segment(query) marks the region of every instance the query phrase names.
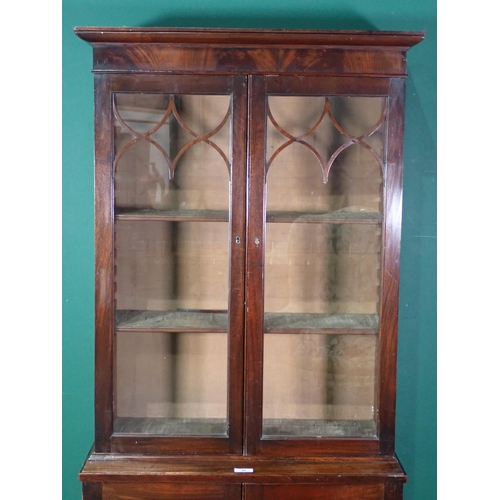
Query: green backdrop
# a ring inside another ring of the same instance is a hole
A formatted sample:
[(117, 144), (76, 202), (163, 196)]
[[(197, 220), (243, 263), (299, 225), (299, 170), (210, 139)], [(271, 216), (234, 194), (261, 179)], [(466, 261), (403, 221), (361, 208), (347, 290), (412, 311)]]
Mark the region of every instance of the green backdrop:
[(73, 34), (73, 26), (140, 26), (332, 29), (420, 30), (427, 31), (425, 41), (411, 49), (408, 58), (409, 77), (407, 84), (407, 123), (405, 131), (404, 207), (401, 267), (401, 291), (396, 450), (409, 477), (405, 490), (405, 500), (432, 500), (436, 496), (436, 0), (386, 0), (380, 3), (369, 0), (242, 0), (185, 0), (181, 3), (155, 0), (64, 0), (62, 29), (63, 55), (63, 372), (63, 500), (81, 499), (81, 487), (76, 476), (93, 442), (93, 215), (93, 84), (91, 47)]

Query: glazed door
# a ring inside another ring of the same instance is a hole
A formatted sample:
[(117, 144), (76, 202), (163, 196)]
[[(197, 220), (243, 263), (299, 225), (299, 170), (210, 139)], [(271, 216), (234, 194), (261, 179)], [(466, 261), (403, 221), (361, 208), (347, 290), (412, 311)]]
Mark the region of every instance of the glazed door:
[[(250, 178), (249, 197), (247, 359), (248, 372), (247, 445), (250, 454), (304, 455), (374, 453), (386, 447), (387, 428), (393, 425), (394, 388), (386, 384), (395, 368), (395, 360), (383, 354), (395, 338), (397, 325), (384, 320), (386, 312), (397, 300), (397, 273), (384, 265), (384, 246), (392, 253), (399, 251), (398, 219), (400, 215), (400, 159), (388, 142), (388, 137), (397, 142), (402, 130), (400, 93), (388, 79), (360, 79), (309, 77), (250, 77)], [(391, 219), (384, 216), (390, 207)]]
[(96, 364), (98, 448), (121, 452), (187, 453), (242, 453), (242, 434), (245, 224), (246, 132), (246, 79), (238, 77), (134, 76), (98, 76), (96, 112), (106, 114), (110, 130), (100, 130), (96, 138), (98, 187), (96, 212), (98, 246), (97, 265), (98, 343)]

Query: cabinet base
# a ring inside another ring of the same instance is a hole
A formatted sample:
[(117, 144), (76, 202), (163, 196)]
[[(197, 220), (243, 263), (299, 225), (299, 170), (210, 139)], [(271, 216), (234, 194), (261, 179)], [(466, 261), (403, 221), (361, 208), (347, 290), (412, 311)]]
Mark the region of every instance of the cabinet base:
[[(206, 457), (193, 457), (139, 456), (92, 453), (85, 462), (79, 477), (82, 482), (83, 500), (282, 500), (403, 500), (403, 485), (407, 478), (396, 457), (363, 457), (284, 459), (242, 456)], [(238, 472), (242, 469), (248, 472)]]

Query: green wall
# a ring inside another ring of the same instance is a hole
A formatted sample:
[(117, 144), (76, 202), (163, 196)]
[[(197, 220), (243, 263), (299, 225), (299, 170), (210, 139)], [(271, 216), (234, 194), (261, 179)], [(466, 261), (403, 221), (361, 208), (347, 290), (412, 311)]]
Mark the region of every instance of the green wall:
[(404, 207), (401, 268), (401, 294), (396, 449), (409, 477), (409, 482), (405, 487), (405, 500), (431, 500), (436, 497), (436, 7), (435, 0), (387, 0), (381, 3), (370, 0), (236, 0), (186, 0), (179, 2), (120, 0), (63, 0), (63, 13), (63, 324), (63, 500), (81, 499), (81, 489), (77, 474), (93, 441), (93, 105), (92, 48), (73, 34), (73, 26), (123, 26), (224, 27), (331, 29), (426, 30), (426, 40), (409, 51), (407, 94), (407, 123), (405, 133)]

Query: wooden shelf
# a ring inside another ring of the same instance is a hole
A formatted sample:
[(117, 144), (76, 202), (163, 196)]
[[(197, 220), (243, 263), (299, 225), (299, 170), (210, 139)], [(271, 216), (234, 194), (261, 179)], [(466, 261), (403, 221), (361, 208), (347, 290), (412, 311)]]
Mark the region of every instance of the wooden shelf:
[(328, 334), (377, 334), (379, 325), (378, 315), (374, 314), (325, 314), (303, 313), (266, 313), (264, 322), (265, 324), (265, 333), (282, 333), (286, 334), (303, 333)]
[[(269, 223), (314, 223), (343, 224), (347, 223), (354, 224), (380, 224), (382, 217), (379, 212), (352, 212), (341, 210), (332, 212), (314, 213), (303, 212), (279, 211), (273, 211), (267, 212), (266, 221)], [(116, 214), (116, 220), (121, 221), (162, 221), (173, 222), (192, 221), (215, 222), (227, 222), (229, 219), (229, 212), (222, 210), (176, 210), (132, 209), (119, 209)]]
[(227, 437), (227, 422), (225, 419), (205, 418), (156, 418), (119, 417), (115, 419), (114, 434), (142, 434), (153, 435), (176, 436), (212, 436)]
[(87, 481), (116, 481), (143, 482), (145, 474), (153, 474), (157, 482), (170, 481), (191, 481), (200, 482), (213, 481), (213, 477), (223, 478), (225, 482), (241, 482), (241, 474), (234, 473), (234, 467), (251, 467), (255, 471), (245, 479), (255, 483), (317, 483), (319, 474), (323, 475), (323, 481), (328, 482), (352, 480), (359, 482), (369, 477), (372, 481), (389, 477), (395, 481), (406, 482), (406, 476), (397, 459), (393, 456), (355, 457), (326, 457), (296, 458), (289, 460), (273, 457), (235, 455), (207, 457), (187, 456), (176, 456), (173, 460), (172, 456), (139, 456), (131, 454), (91, 453), (88, 460), (80, 473), (80, 479)]
[(139, 209), (135, 210), (131, 209), (122, 209), (116, 212), (116, 219), (120, 221), (179, 221), (226, 222), (229, 220), (229, 212), (222, 210), (167, 210)]
[(376, 438), (376, 426), (374, 420), (334, 420), (312, 419), (263, 419), (263, 439), (278, 436), (307, 437), (367, 437)]
[(347, 223), (370, 224), (379, 224), (382, 219), (381, 213), (377, 212), (352, 212), (340, 210), (334, 212), (316, 213), (288, 212), (281, 212), (273, 211), (267, 212), (266, 222), (289, 223), (318, 223), (341, 224)]
[(142, 311), (134, 310), (117, 310), (115, 316), (116, 330), (120, 332), (137, 332), (150, 331), (173, 333), (182, 332), (207, 333), (227, 333), (228, 329), (228, 317), (227, 313), (196, 312), (174, 311), (158, 311), (146, 310)]
[[(226, 437), (227, 423), (226, 419), (204, 418), (184, 418), (118, 417), (115, 421), (114, 434), (139, 434), (173, 436), (215, 436)], [(376, 426), (374, 420), (334, 420), (312, 419), (263, 419), (263, 434), (264, 438), (272, 436), (313, 437), (376, 437)]]
[[(141, 332), (150, 331), (171, 333), (184, 332), (211, 333), (228, 333), (228, 314), (223, 312), (184, 311), (118, 310), (115, 316), (116, 328), (117, 332)], [(317, 334), (378, 334), (379, 320), (377, 314), (325, 314), (303, 313), (265, 313), (264, 326), (264, 333), (283, 334), (312, 333)]]

